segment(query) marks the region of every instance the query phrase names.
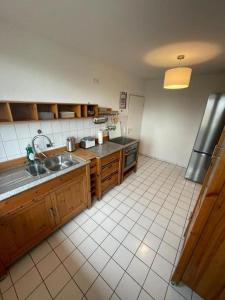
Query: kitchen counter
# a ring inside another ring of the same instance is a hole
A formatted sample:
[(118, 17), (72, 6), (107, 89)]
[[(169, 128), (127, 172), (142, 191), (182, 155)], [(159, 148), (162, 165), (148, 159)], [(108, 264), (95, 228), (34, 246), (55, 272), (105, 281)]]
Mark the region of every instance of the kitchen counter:
[[(75, 152), (72, 153), (73, 157), (80, 163), (62, 170), (53, 172), (49, 172), (42, 175), (34, 176), (29, 175), (26, 171), (27, 164), (20, 167), (16, 167), (12, 169), (3, 171), (0, 172), (0, 201), (4, 200), (15, 195), (27, 190), (33, 187), (48, 181), (62, 175), (74, 170), (86, 164), (91, 160), (97, 157), (104, 157), (121, 150), (125, 148), (130, 145), (138, 142), (138, 140), (134, 140), (134, 141), (126, 145), (122, 145), (112, 142), (108, 141), (101, 145), (97, 145), (91, 148), (85, 149), (78, 148)], [(11, 181), (15, 184), (10, 184)], [(7, 180), (7, 176), (8, 178), (8, 183)]]
[(113, 153), (121, 150), (124, 149), (125, 146), (124, 145), (120, 145), (112, 142), (105, 142), (104, 144), (100, 145), (98, 145), (94, 147), (88, 149), (88, 152), (92, 152), (98, 157), (104, 157)]
[(26, 170), (27, 165), (3, 171), (1, 171), (0, 176), (0, 202), (8, 198), (27, 190), (33, 187), (43, 183), (51, 180), (62, 175), (72, 171), (85, 165), (89, 162), (77, 156), (72, 156), (78, 163), (62, 170), (56, 171), (50, 171), (44, 174), (35, 176), (30, 175)]
[(94, 153), (90, 151), (92, 150), (88, 150), (93, 148), (86, 149), (80, 148), (79, 148), (77, 149), (73, 152), (74, 155), (79, 157), (87, 161), (87, 160), (91, 160), (96, 158), (98, 156)]

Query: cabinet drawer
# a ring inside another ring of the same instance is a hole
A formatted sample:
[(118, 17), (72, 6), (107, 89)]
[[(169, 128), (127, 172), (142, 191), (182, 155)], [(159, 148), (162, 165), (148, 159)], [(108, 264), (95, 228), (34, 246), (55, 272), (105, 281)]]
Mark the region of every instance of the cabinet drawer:
[(119, 168), (119, 160), (115, 160), (117, 161), (114, 161), (102, 167), (102, 169), (101, 173), (102, 179), (103, 179), (116, 172), (118, 172)]
[(120, 151), (113, 153), (105, 157), (101, 158), (101, 165), (104, 166), (114, 161), (119, 159), (120, 157)]
[(111, 175), (102, 180), (101, 184), (102, 190), (102, 192), (104, 192), (109, 189), (118, 184), (118, 173), (115, 173)]

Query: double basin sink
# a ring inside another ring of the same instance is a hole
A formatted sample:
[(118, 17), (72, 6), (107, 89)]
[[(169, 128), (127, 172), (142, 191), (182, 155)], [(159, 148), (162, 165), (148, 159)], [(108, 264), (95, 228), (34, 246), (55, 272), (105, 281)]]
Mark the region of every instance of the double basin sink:
[(43, 160), (37, 160), (32, 164), (31, 164), (10, 169), (0, 172), (0, 194), (6, 192), (11, 191), (17, 188), (21, 187), (25, 185), (33, 182), (43, 177), (46, 177), (52, 174), (70, 167), (81, 163), (78, 158), (77, 161), (72, 154), (68, 153), (64, 153), (57, 155), (48, 157)]
[(29, 164), (26, 168), (26, 170), (30, 175), (35, 176), (42, 175), (48, 172), (54, 172), (62, 170), (72, 166), (78, 164), (79, 162), (72, 158), (72, 155), (67, 153), (63, 153), (63, 154), (56, 155), (54, 156), (48, 157), (42, 161), (40, 160), (35, 161), (35, 163), (31, 164)]

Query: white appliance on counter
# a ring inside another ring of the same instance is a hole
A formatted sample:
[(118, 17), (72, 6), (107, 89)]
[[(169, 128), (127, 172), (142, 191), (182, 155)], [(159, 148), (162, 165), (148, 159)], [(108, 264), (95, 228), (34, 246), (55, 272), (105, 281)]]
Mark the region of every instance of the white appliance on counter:
[(90, 137), (85, 137), (81, 139), (80, 143), (80, 147), (85, 149), (90, 148), (95, 146), (95, 138), (93, 137), (88, 136)]

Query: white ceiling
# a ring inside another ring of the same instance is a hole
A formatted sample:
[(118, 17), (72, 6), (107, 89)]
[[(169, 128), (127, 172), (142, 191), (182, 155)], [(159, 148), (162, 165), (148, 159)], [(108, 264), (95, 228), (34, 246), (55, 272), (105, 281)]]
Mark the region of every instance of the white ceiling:
[(193, 73), (209, 73), (225, 71), (225, 0), (219, 0), (37, 0), (0, 0), (0, 18), (17, 25), (24, 27), (33, 33), (37, 33), (75, 49), (85, 54), (90, 55), (105, 62), (110, 62), (134, 73), (144, 78), (157, 78), (162, 75), (166, 67), (176, 65), (176, 54), (186, 54), (186, 64), (193, 65)]

